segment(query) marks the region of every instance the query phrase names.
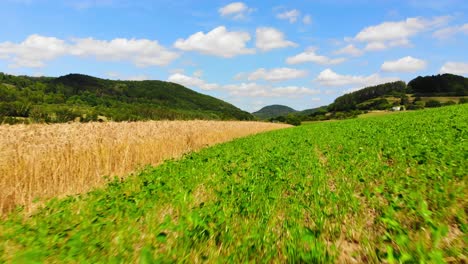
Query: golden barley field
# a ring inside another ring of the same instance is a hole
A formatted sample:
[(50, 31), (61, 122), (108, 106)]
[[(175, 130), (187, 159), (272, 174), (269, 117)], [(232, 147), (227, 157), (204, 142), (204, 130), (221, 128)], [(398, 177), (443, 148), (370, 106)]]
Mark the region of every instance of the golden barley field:
[(0, 125), (0, 215), (12, 210), (17, 205), (23, 205), (27, 213), (34, 209), (36, 199), (43, 201), (50, 198), (85, 192), (106, 182), (105, 176), (125, 176), (147, 165), (157, 165), (166, 159), (179, 157), (185, 153), (222, 142), (257, 133), (286, 127), (289, 125), (257, 122), (223, 121), (150, 121), (146, 122), (71, 123), (65, 124)]

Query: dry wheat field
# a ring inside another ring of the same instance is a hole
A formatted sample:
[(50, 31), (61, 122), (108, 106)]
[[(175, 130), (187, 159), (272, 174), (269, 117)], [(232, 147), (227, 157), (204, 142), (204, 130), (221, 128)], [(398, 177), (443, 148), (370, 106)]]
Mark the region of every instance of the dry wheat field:
[(26, 212), (31, 212), (37, 204), (34, 200), (43, 201), (50, 198), (85, 192), (106, 182), (106, 176), (123, 176), (140, 169), (146, 165), (157, 165), (166, 159), (179, 157), (185, 153), (237, 138), (261, 132), (287, 127), (289, 125), (257, 122), (223, 121), (151, 121), (147, 122), (70, 123), (64, 124), (0, 125), (0, 215), (7, 213), (19, 205), (24, 206)]

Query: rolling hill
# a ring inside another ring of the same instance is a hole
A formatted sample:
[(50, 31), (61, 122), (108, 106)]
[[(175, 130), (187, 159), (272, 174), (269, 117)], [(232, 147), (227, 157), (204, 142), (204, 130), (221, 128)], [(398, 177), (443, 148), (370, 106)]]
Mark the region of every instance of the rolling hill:
[(260, 119), (267, 119), (276, 117), (280, 116), (284, 116), (289, 114), (298, 112), (298, 111), (294, 109), (287, 106), (281, 105), (268, 105), (270, 106), (266, 106), (259, 110), (253, 113), (252, 114)]
[(226, 102), (194, 91), (178, 84), (161, 81), (119, 81), (103, 79), (80, 74), (70, 74), (56, 78), (44, 77), (13, 76), (0, 73), (0, 122), (12, 123), (29, 121), (34, 122), (65, 122), (74, 120), (87, 121), (108, 120), (123, 121), (172, 119), (202, 119), (225, 120), (252, 120), (253, 116)]

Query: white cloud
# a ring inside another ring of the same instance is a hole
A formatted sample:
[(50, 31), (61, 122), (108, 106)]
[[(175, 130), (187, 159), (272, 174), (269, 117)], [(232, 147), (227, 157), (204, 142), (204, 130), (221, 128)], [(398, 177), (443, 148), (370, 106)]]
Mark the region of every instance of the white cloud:
[(408, 56), (402, 58), (395, 61), (387, 61), (382, 64), (381, 69), (382, 71), (389, 72), (415, 72), (423, 69), (427, 67), (427, 62), (423, 60), (411, 57), (412, 56)]
[(201, 78), (203, 75), (203, 70), (196, 70), (193, 74), (194, 77)]
[(378, 51), (387, 49), (387, 45), (384, 44), (386, 43), (380, 42), (369, 42), (364, 49), (367, 51)]
[(151, 77), (147, 75), (143, 74), (139, 74), (141, 75), (132, 75), (127, 77), (126, 80), (134, 81), (138, 81), (151, 80)]
[(287, 86), (285, 87), (280, 87), (272, 89), (272, 94), (275, 96), (291, 96), (310, 95), (315, 95), (320, 94), (320, 90), (315, 90), (304, 87), (292, 86)]
[(261, 79), (274, 82), (287, 80), (301, 78), (307, 76), (307, 72), (308, 71), (289, 68), (276, 68), (269, 70), (263, 69), (265, 68), (260, 68), (253, 72), (249, 74), (248, 74), (247, 78), (249, 81), (253, 81)]
[(277, 18), (284, 20), (288, 20), (291, 23), (295, 23), (300, 16), (300, 11), (294, 9), (292, 10), (286, 11), (282, 13), (277, 14)]
[(269, 97), (268, 86), (255, 83), (242, 83), (240, 84), (232, 84), (223, 86), (224, 89), (228, 91), (230, 95), (234, 96), (245, 97)]
[(310, 95), (316, 95), (320, 93), (320, 91), (311, 89), (305, 87), (293, 86), (277, 87), (273, 87), (266, 85), (261, 85), (254, 82), (252, 83), (246, 83), (225, 85), (223, 88), (229, 91), (229, 94), (233, 96), (248, 97), (285, 97), (294, 98), (299, 96)]
[(301, 53), (291, 57), (286, 58), (286, 63), (289, 64), (297, 64), (309, 62), (313, 62), (322, 65), (332, 65), (339, 64), (345, 61), (345, 59), (343, 58), (338, 58), (332, 59), (325, 56), (320, 55), (316, 54), (316, 48), (310, 48), (305, 51)]
[(21, 43), (6, 42), (0, 43), (0, 56), (5, 59), (9, 59), (13, 61), (9, 66), (13, 68), (25, 67), (30, 68), (39, 68), (45, 66), (45, 61), (52, 60), (66, 54), (69, 46), (62, 40), (52, 37), (46, 37), (35, 34), (31, 35)]
[(439, 72), (443, 74), (444, 73), (449, 73), (458, 75), (462, 75), (464, 76), (468, 75), (468, 63), (460, 62), (446, 62), (441, 68)]
[(468, 34), (468, 23), (465, 24), (457, 26), (449, 27), (438, 30), (433, 33), (433, 37), (437, 38), (438, 39), (446, 39), (452, 37), (457, 34), (461, 33), (464, 34)]
[(226, 58), (230, 58), (238, 55), (249, 54), (254, 54), (255, 50), (246, 47), (246, 43), (250, 41), (251, 37), (247, 32), (235, 32), (233, 31), (229, 32), (224, 26), (220, 26), (207, 33), (199, 32), (195, 33), (185, 40), (183, 39), (178, 39), (174, 44), (175, 47), (181, 50), (188, 51), (196, 51), (204, 54), (217, 56)]
[(334, 72), (330, 69), (326, 69), (319, 74), (315, 81), (322, 85), (327, 86), (337, 86), (356, 85), (360, 85), (365, 87), (399, 80), (398, 78), (392, 77), (382, 77), (378, 74), (374, 74), (367, 76), (363, 76), (341, 75)]
[(74, 39), (75, 45), (70, 50), (70, 54), (78, 56), (95, 56), (98, 60), (109, 61), (130, 61), (139, 67), (158, 66), (164, 66), (169, 64), (175, 59), (179, 57), (177, 53), (170, 51), (159, 44), (158, 42), (145, 39), (130, 39), (118, 38), (110, 41), (102, 40), (98, 40), (91, 38), (85, 38), (83, 39)]
[(145, 74), (135, 75), (124, 75), (120, 73), (116, 72), (107, 72), (106, 74), (110, 79), (119, 80), (139, 81), (150, 80), (151, 78), (150, 76)]
[(284, 33), (274, 28), (268, 27), (259, 27), (256, 31), (256, 47), (264, 51), (268, 51), (274, 49), (289, 47), (296, 47), (297, 45), (296, 43), (286, 40), (285, 39)]
[(312, 23), (312, 17), (309, 15), (305, 15), (302, 20), (303, 24), (308, 25)]
[(240, 19), (245, 18), (245, 15), (253, 11), (253, 9), (248, 7), (245, 3), (241, 2), (233, 2), (219, 9), (218, 11), (221, 16), (231, 16), (235, 19)]
[(388, 47), (411, 47), (412, 45), (408, 39), (399, 39), (391, 41), (390, 41), (388, 45), (390, 46)]
[(228, 92), (230, 96), (241, 97), (290, 97), (292, 98), (303, 95), (315, 95), (320, 93), (321, 91), (309, 89), (305, 87), (292, 86), (280, 87), (273, 87), (269, 85), (258, 84), (254, 82), (235, 84), (222, 85), (214, 83), (208, 83), (200, 78), (184, 75), (185, 74), (176, 73), (169, 76), (168, 81), (180, 84), (191, 88), (196, 87), (205, 90), (223, 90)]
[(352, 44), (350, 44), (345, 47), (334, 52), (334, 54), (341, 55), (339, 54), (355, 56), (359, 56), (363, 54), (363, 51), (362, 51), (356, 47)]
[(172, 74), (177, 73), (185, 73), (185, 69), (181, 68), (175, 68), (168, 71)]
[(342, 92), (344, 94), (352, 93), (360, 90), (365, 88), (366, 87), (362, 87), (360, 88), (351, 88), (347, 89)]
[(175, 83), (191, 88), (195, 87), (199, 88), (203, 90), (213, 90), (218, 89), (221, 87), (217, 84), (213, 83), (208, 83), (201, 79), (197, 77), (193, 76), (188, 76), (180, 73), (176, 73), (171, 75), (170, 75), (167, 81)]
[(409, 38), (421, 32), (433, 30), (446, 24), (451, 18), (447, 16), (442, 17), (437, 17), (430, 19), (425, 19), (420, 17), (408, 18), (405, 20), (393, 22), (386, 22), (373, 26), (366, 27), (355, 36), (354, 40), (361, 42), (366, 42), (368, 43), (365, 49), (373, 51), (385, 49), (389, 47), (402, 46), (409, 46), (410, 44)]
[(380, 24), (375, 26), (371, 26), (364, 29), (356, 35), (355, 39), (359, 41), (368, 42), (377, 42), (393, 40), (406, 39), (418, 33), (423, 31), (432, 29), (443, 25), (448, 22), (449, 17), (438, 17), (429, 20), (418, 17), (414, 18), (409, 18), (405, 20), (396, 22), (384, 22)]
[(68, 43), (63, 40), (53, 37), (46, 37), (34, 34), (30, 36), (21, 43), (16, 43), (6, 42), (0, 43), (0, 56), (12, 60), (10, 67), (18, 67), (35, 68), (44, 67), (46, 61), (52, 60), (64, 55), (83, 56), (93, 56), (100, 60), (109, 61), (130, 61), (136, 65), (143, 67), (156, 65), (161, 66), (167, 65), (179, 56), (178, 54), (169, 50), (158, 44), (158, 42), (145, 39), (115, 39), (110, 41), (102, 40), (96, 40), (92, 38), (80, 39), (74, 39)]

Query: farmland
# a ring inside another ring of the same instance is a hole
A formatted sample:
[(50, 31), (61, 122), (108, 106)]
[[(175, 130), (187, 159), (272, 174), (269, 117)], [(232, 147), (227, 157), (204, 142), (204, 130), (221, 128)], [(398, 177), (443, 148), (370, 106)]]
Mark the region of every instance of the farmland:
[(101, 186), (107, 182), (105, 176), (118, 176), (122, 177), (147, 165), (159, 165), (164, 159), (177, 158), (185, 153), (235, 138), (275, 129), (287, 127), (288, 125), (254, 122), (176, 121), (150, 121), (152, 122), (90, 123), (16, 125), (12, 126), (6, 125), (0, 126), (0, 214), (10, 211), (17, 205), (25, 206), (26, 211), (30, 211), (47, 198), (79, 193), (88, 191), (97, 186)]
[(466, 262), (468, 253), (466, 243), (468, 199), (467, 195), (468, 105), (453, 106), (369, 118), (317, 123), (274, 131), (239, 139), (185, 155), (181, 160), (172, 160), (125, 178), (116, 178), (104, 188), (98, 188), (88, 193), (52, 200), (46, 207), (27, 217), (19, 209), (0, 224), (0, 261), (25, 262), (32, 261), (55, 262), (127, 263), (178, 262), (327, 262)]

